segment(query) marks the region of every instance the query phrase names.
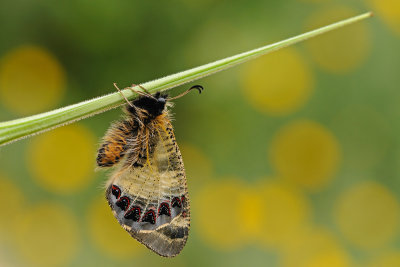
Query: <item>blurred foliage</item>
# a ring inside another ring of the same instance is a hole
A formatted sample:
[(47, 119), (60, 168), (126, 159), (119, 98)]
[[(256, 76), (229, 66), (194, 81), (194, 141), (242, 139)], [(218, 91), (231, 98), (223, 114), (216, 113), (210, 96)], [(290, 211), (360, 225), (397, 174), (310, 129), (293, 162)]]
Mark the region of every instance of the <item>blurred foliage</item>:
[[(121, 111), (115, 110), (0, 148), (0, 266), (120, 266), (124, 265), (213, 266), (400, 266), (399, 224), (400, 170), (399, 83), (400, 55), (400, 3), (396, 0), (360, 0), (212, 1), (179, 1), (154, 3), (139, 1), (0, 1), (0, 121), (9, 120), (74, 103), (113, 91), (112, 83), (117, 82), (122, 87), (143, 82), (272, 42), (369, 10), (375, 11), (376, 18), (274, 53), (198, 82), (205, 87), (204, 95), (191, 94), (176, 101), (174, 126), (186, 165), (193, 220), (189, 240), (181, 255), (173, 259), (162, 258), (142, 247), (119, 226), (105, 203), (103, 187), (108, 172), (95, 171), (95, 156), (99, 140), (111, 122), (119, 118)], [(187, 88), (182, 87), (171, 91), (175, 95)]]

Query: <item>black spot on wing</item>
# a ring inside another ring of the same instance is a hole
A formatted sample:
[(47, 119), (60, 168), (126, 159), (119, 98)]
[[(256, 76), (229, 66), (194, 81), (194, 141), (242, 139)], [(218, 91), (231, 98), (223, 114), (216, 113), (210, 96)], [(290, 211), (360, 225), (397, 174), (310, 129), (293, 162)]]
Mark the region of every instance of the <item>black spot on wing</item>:
[(169, 204), (165, 202), (164, 202), (160, 204), (158, 211), (158, 216), (164, 215), (171, 216), (171, 212), (169, 206)]
[(121, 194), (121, 190), (118, 186), (114, 185), (112, 185), (111, 190), (112, 195), (114, 195), (118, 200)]
[(123, 210), (126, 211), (130, 204), (130, 199), (128, 197), (124, 196), (125, 197), (121, 197), (116, 203), (116, 207), (117, 206)]
[(156, 220), (155, 211), (151, 209), (152, 210), (148, 210), (144, 215), (142, 219), (142, 222), (148, 222), (152, 224), (155, 224)]
[(187, 206), (187, 204), (186, 197), (183, 195), (182, 194), (181, 201), (182, 206)]
[(144, 165), (140, 163), (136, 162), (135, 162), (131, 165), (136, 168), (139, 167), (143, 167)]
[(130, 209), (130, 210), (125, 213), (124, 217), (125, 219), (129, 219), (138, 222), (140, 220), (141, 212), (141, 208), (137, 206), (135, 206)]
[(188, 233), (189, 229), (186, 227), (174, 227), (166, 226), (168, 227), (164, 227), (159, 230), (160, 233), (171, 239), (174, 239), (183, 238), (188, 235)]
[(171, 202), (171, 205), (174, 209), (175, 207), (180, 208), (182, 207), (180, 198), (178, 197), (174, 197)]

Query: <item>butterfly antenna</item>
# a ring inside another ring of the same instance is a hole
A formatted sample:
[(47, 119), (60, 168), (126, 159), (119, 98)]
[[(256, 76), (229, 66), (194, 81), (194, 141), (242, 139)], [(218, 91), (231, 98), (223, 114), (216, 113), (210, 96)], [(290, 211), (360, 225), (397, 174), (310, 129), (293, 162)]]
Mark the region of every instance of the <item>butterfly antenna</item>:
[(145, 88), (139, 84), (138, 85), (134, 84), (132, 84), (131, 88), (132, 86), (132, 88), (137, 86), (141, 88), (142, 90), (143, 88), (143, 91), (150, 95), (152, 94)]
[[(155, 98), (147, 89), (140, 85), (132, 84), (132, 86), (127, 89), (129, 89), (133, 92), (138, 94), (144, 96), (155, 99)], [(137, 90), (136, 90), (132, 87), (136, 87), (136, 86), (140, 87), (144, 92)]]
[(118, 91), (121, 95), (131, 107), (134, 107), (132, 104), (125, 96), (119, 88), (116, 83), (113, 83), (114, 86)]
[(204, 88), (200, 85), (195, 85), (193, 86), (181, 94), (172, 98), (168, 98), (167, 100), (172, 100), (177, 99), (184, 96), (185, 95), (191, 91), (191, 90), (196, 89), (198, 90), (201, 95), (202, 90), (204, 90)]

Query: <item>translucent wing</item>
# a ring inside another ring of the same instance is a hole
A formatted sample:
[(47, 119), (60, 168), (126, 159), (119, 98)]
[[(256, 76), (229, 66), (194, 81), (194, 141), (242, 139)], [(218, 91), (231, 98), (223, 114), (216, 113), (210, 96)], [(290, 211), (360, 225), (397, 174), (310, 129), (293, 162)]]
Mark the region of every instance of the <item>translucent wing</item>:
[(137, 146), (131, 151), (129, 156), (122, 168), (113, 174), (108, 184), (106, 196), (115, 216), (119, 222), (132, 236), (152, 250), (162, 256), (171, 257), (176, 256), (183, 248), (186, 242), (190, 225), (190, 215), (185, 173), (181, 155), (175, 139), (171, 124), (165, 117), (161, 122), (155, 121), (151, 127), (144, 128), (142, 132), (138, 133), (136, 139)]

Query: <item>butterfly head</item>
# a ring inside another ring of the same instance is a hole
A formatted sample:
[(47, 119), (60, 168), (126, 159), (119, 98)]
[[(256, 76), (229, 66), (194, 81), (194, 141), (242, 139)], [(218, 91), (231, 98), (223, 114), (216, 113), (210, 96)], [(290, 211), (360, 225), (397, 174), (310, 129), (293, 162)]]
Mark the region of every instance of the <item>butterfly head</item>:
[[(169, 98), (167, 93), (158, 92), (153, 95), (149, 93), (141, 93), (140, 97), (131, 103), (127, 100), (129, 105), (127, 109), (131, 114), (137, 115), (137, 108), (145, 111), (151, 118), (155, 118), (163, 113), (166, 106), (171, 106), (172, 104), (168, 101), (177, 99), (185, 95), (189, 92), (194, 89), (198, 90), (200, 94), (204, 88), (199, 85), (195, 85), (190, 88), (183, 93), (177, 96)], [(117, 88), (119, 91), (118, 87)]]
[[(133, 105), (137, 108), (144, 110), (152, 117), (156, 117), (162, 114), (165, 108), (167, 101), (168, 94), (158, 92), (151, 96), (149, 95), (143, 95), (134, 101), (133, 100)], [(132, 113), (136, 113), (135, 108), (133, 107), (128, 107), (128, 111)]]

